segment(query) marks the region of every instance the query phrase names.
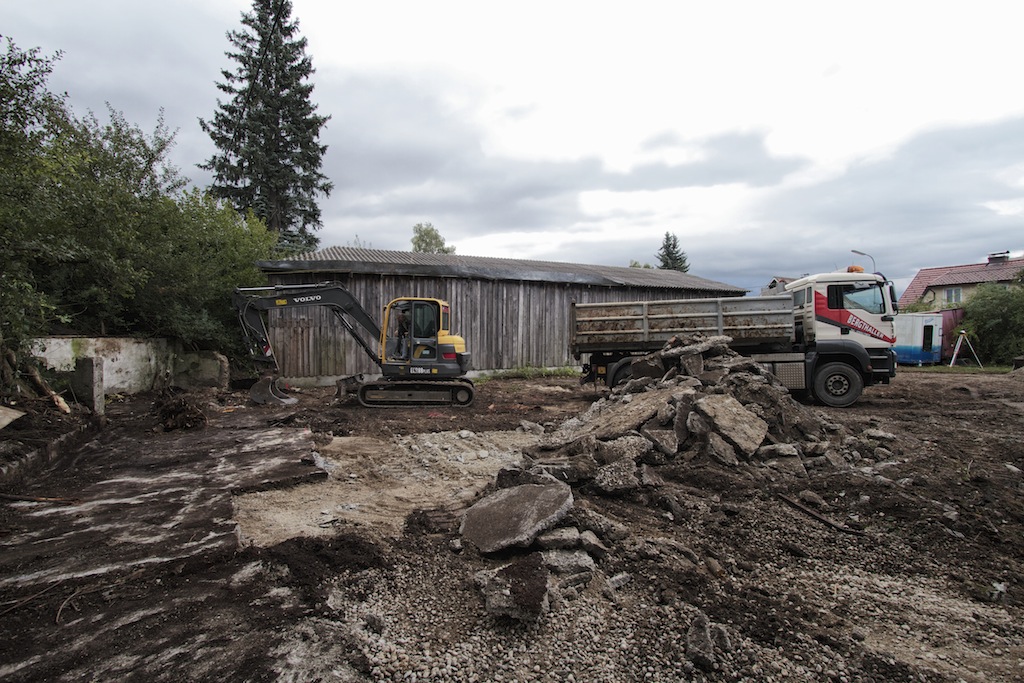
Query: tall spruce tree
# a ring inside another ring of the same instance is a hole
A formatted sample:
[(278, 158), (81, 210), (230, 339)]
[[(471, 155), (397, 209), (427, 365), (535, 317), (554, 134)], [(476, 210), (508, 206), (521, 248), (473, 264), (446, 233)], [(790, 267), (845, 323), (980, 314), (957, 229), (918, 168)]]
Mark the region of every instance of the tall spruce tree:
[(662, 245), (657, 254), (659, 261), (658, 268), (683, 272), (688, 272), (689, 268), (687, 257), (685, 252), (680, 249), (678, 238), (673, 234), (666, 232), (663, 241)]
[(305, 52), (308, 41), (298, 33), (298, 20), (291, 20), (292, 4), (289, 0), (254, 0), (251, 13), (242, 14), (243, 29), (226, 34), (233, 49), (225, 54), (238, 65), (234, 72), (224, 69), (217, 87), (230, 98), (227, 102), (218, 101), (218, 108), (212, 121), (199, 120), (202, 128), (210, 136), (219, 151), (199, 167), (213, 172), (212, 194), (229, 201), (241, 214), (252, 210), (278, 238), (281, 249), (292, 253), (314, 249), (319, 241), (312, 231), (322, 227), (317, 195), (329, 196), (333, 186), (320, 171), (326, 147), (318, 144), (319, 133), (330, 117), (317, 115), (311, 96), (313, 85), (307, 81), (314, 71), (311, 59)]

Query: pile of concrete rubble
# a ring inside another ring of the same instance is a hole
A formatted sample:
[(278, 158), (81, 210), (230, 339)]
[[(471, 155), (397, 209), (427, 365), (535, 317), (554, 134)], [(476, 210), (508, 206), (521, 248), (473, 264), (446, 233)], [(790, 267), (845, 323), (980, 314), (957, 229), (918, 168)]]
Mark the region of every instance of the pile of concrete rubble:
[[(608, 596), (632, 578), (627, 574), (605, 576), (598, 570), (602, 559), (627, 543), (628, 530), (584, 503), (587, 495), (625, 497), (660, 504), (668, 518), (685, 515), (665, 478), (679, 481), (688, 469), (713, 468), (759, 486), (811, 476), (818, 468), (847, 468), (866, 452), (875, 459), (893, 455), (885, 447), (892, 436), (873, 429), (854, 438), (807, 406), (799, 404), (767, 370), (729, 349), (729, 337), (698, 337), (672, 339), (662, 350), (633, 362), (633, 379), (596, 403), (585, 413), (564, 423), (524, 454), (521, 466), (504, 469), (496, 478), (495, 491), (473, 505), (462, 518), (460, 543), (470, 545), (499, 565), (474, 576), (490, 612), (524, 620), (536, 619), (548, 611), (553, 601), (571, 598), (601, 576)], [(714, 637), (714, 626), (705, 621), (691, 627), (695, 662)], [(701, 560), (690, 550), (679, 546), (678, 553), (697, 564)]]

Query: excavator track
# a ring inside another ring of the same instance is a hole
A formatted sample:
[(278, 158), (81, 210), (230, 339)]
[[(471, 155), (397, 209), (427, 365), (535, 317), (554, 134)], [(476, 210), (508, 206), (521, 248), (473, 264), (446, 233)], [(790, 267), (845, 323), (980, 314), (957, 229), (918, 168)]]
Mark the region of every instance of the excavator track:
[(464, 407), (472, 403), (475, 393), (473, 383), (463, 379), (434, 381), (414, 380), (384, 380), (363, 384), (358, 391), (358, 399), (361, 404), (368, 407), (404, 407), (450, 405)]

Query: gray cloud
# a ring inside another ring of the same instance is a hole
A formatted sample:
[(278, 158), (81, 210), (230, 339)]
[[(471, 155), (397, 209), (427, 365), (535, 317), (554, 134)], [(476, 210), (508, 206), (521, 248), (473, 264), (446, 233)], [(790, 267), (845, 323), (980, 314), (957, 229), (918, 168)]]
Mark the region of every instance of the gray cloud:
[[(655, 133), (642, 144), (651, 153), (684, 148), (701, 152), (686, 163), (649, 163), (624, 172), (605, 169), (596, 156), (567, 162), (533, 162), (487, 155), (484, 150), (485, 133), (443, 98), (452, 91), (469, 100), (483, 95), (441, 73), (367, 73), (323, 68), (313, 53), (315, 96), (320, 113), (332, 116), (321, 141), (329, 146), (323, 169), (336, 186), (333, 195), (322, 202), (324, 244), (343, 244), (356, 238), (380, 248), (408, 249), (412, 224), (431, 220), (450, 243), (493, 232), (575, 231), (566, 247), (551, 246), (542, 259), (622, 265), (632, 260), (653, 263), (660, 241), (625, 235), (618, 241), (598, 243), (588, 237), (588, 217), (579, 206), (582, 191), (632, 192), (728, 185), (756, 188), (765, 198), (720, 234), (706, 235), (706, 225), (665, 225), (664, 230), (678, 234), (695, 274), (755, 290), (774, 275), (795, 275), (870, 261), (850, 254), (851, 248), (868, 252), (891, 278), (909, 279), (918, 268), (982, 260), (989, 251), (1019, 250), (1021, 215), (1000, 215), (983, 203), (1022, 199), (1024, 189), (999, 177), (1004, 169), (1024, 164), (1024, 118), (934, 130), (904, 142), (883, 159), (862, 160), (834, 178), (804, 187), (791, 188), (787, 182), (810, 165), (806, 158), (773, 156), (765, 146), (766, 131), (731, 132), (705, 139), (684, 139), (672, 132)], [(214, 115), (221, 69), (228, 68), (226, 31), (239, 28), (238, 7), (185, 0), (157, 5), (129, 0), (83, 3), (77, 0), (49, 0), (45, 3), (12, 3), (5, 7), (4, 31), (23, 49), (38, 46), (45, 52), (65, 51), (51, 78), (51, 89), (67, 92), (77, 113), (91, 109), (103, 118), (107, 102), (144, 130), (151, 130), (162, 107), (168, 127), (178, 132), (173, 162), (200, 187), (209, 181), (195, 166), (215, 151), (197, 121)], [(525, 107), (505, 113), (510, 117), (529, 113)]]

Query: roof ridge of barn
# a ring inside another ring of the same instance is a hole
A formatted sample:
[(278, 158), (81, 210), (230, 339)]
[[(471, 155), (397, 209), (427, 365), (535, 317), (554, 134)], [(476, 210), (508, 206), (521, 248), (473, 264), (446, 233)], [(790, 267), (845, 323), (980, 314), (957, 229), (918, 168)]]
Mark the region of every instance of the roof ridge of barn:
[(267, 273), (329, 272), (350, 273), (383, 273), (394, 275), (444, 277), (462, 277), (495, 280), (542, 281), (604, 286), (626, 286), (696, 290), (733, 295), (745, 293), (745, 289), (674, 270), (596, 265), (537, 260), (427, 253), (333, 246), (301, 254), (288, 259), (258, 262), (257, 266)]

